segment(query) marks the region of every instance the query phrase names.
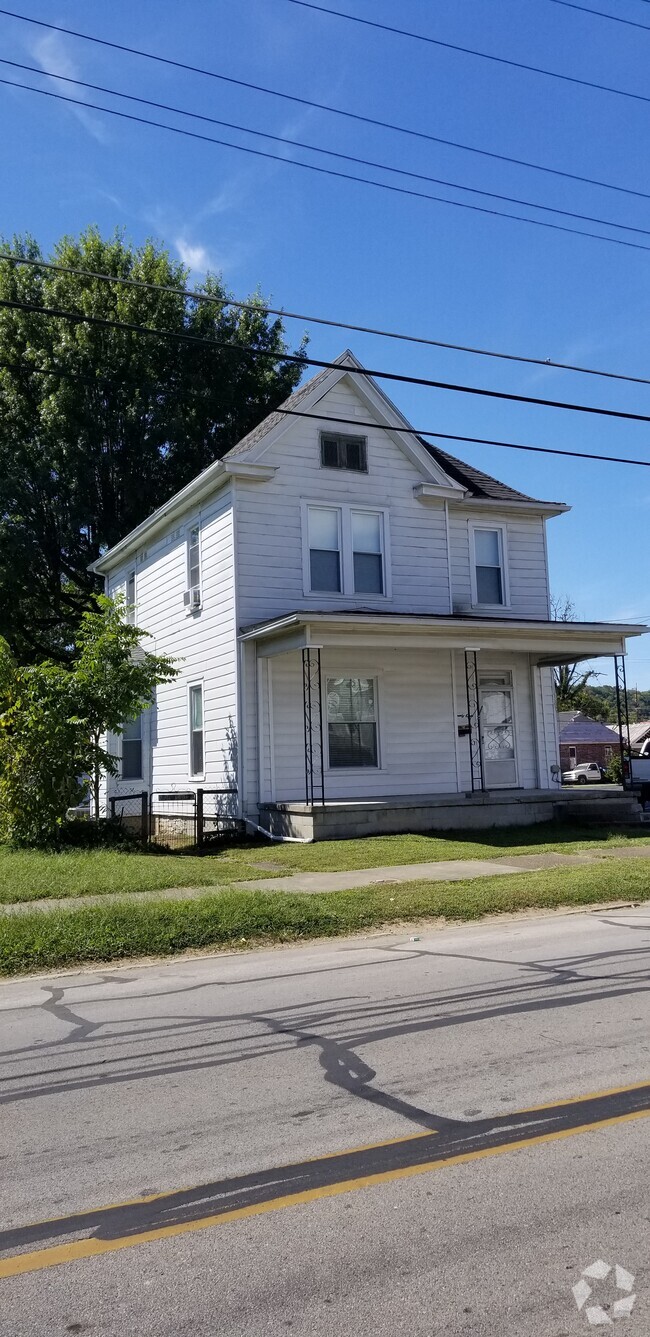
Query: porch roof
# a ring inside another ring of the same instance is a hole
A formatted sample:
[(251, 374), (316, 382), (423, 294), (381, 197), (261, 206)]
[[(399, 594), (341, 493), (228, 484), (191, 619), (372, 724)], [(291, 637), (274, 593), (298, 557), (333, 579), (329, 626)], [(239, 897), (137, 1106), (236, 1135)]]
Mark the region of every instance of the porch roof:
[(240, 640), (257, 643), (258, 654), (265, 657), (318, 646), (396, 647), (396, 632), (405, 648), (438, 648), (495, 651), (503, 650), (528, 653), (537, 665), (555, 665), (606, 656), (625, 655), (627, 638), (645, 634), (650, 628), (644, 625), (597, 622), (568, 622), (510, 617), (506, 618), (350, 609), (324, 611), (297, 611), (241, 629)]

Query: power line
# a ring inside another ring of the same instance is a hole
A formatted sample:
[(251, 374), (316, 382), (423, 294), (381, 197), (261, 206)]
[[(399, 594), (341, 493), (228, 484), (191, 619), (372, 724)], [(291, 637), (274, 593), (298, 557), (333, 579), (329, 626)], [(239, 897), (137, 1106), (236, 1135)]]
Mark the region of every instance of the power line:
[(0, 262), (29, 266), (57, 273), (123, 285), (147, 291), (173, 293), (195, 301), (252, 312), (260, 311), (286, 319), (292, 319), (338, 329), (474, 355), (538, 366), (547, 369), (557, 369), (637, 384), (650, 385), (650, 378), (597, 369), (545, 359), (469, 346), (316, 316), (293, 312), (283, 307), (275, 308), (266, 303), (242, 302), (226, 296), (222, 297), (187, 288), (182, 288), (53, 263), (40, 259), (10, 254), (0, 251)]
[[(490, 439), (404, 427), (399, 424), (392, 424), (384, 430), (393, 430), (422, 437), (428, 437), (471, 444), (485, 445), (523, 451), (556, 455), (567, 457), (650, 467), (650, 461), (606, 455), (600, 455), (590, 452), (568, 451), (557, 448), (534, 446), (527, 444), (507, 442), (500, 440)], [(331, 420), (344, 425), (376, 429), (378, 424), (374, 422), (364, 422), (357, 419), (345, 419), (337, 415)], [(316, 419), (323, 422), (322, 415), (314, 414), (303, 411), (280, 408), (273, 411), (289, 416)]]
[(396, 35), (517, 69), (541, 75), (568, 83), (646, 103), (650, 103), (650, 96), (583, 79), (476, 49), (467, 47), (415, 32), (399, 28), (328, 7), (309, 0), (287, 0), (292, 4), (341, 19), (377, 29)]
[(608, 13), (580, 4), (574, 2), (574, 0), (551, 0), (551, 2), (579, 11), (605, 19), (650, 32), (650, 26), (646, 24), (626, 18)]
[[(84, 313), (37, 305), (13, 299), (0, 299), (0, 309), (19, 310), (107, 329), (117, 329), (150, 337), (171, 339), (199, 346), (233, 352), (240, 356), (250, 356), (266, 358), (272, 361), (315, 367), (322, 370), (341, 370), (341, 363), (312, 358), (299, 354), (277, 353), (244, 345), (238, 345), (181, 331), (155, 329), (132, 322), (114, 321)], [(490, 398), (640, 422), (650, 422), (650, 415), (530, 396), (456, 383), (450, 383), (386, 370), (346, 367), (349, 374), (379, 379)]]
[(92, 109), (118, 118), (164, 130), (170, 133), (217, 145), (262, 158), (323, 175), (368, 186), (386, 191), (480, 213), (488, 216), (503, 218), (576, 236), (584, 236), (606, 243), (649, 252), (650, 246), (619, 237), (610, 237), (546, 220), (530, 218), (481, 205), (446, 198), (403, 186), (372, 180), (311, 163), (302, 162), (282, 155), (225, 140), (180, 127), (174, 126), (113, 108), (108, 108), (92, 102), (79, 100), (48, 90), (37, 88), (12, 80), (0, 77), (0, 84), (16, 88), (80, 107), (86, 110)]
[(191, 65), (159, 54), (113, 42), (99, 37), (0, 8), (1, 14), (92, 43), (260, 93), (375, 127), (514, 165), (644, 199), (650, 199), (650, 193), (596, 179), (451, 140), (417, 129), (386, 121), (232, 77), (219, 72)]
[[(594, 461), (606, 462), (645, 467), (650, 467), (650, 462), (634, 458), (598, 454), (590, 452), (568, 451), (558, 448), (544, 447), (493, 439), (475, 437), (412, 427), (401, 424), (389, 424), (384, 430), (394, 430), (403, 434), (480, 445)], [(0, 368), (14, 372), (56, 377), (95, 386), (103, 383), (124, 384), (114, 378), (92, 378), (60, 369), (41, 368), (0, 360)], [(330, 420), (338, 424), (371, 430), (377, 430), (378, 422), (342, 418), (337, 415)], [(322, 415), (279, 407), (271, 411), (282, 415), (327, 422)]]
[(132, 102), (276, 142), (294, 148), (299, 148), (363, 166), (440, 186), (577, 220), (650, 237), (649, 229), (583, 214), (578, 212), (471, 186), (339, 151), (231, 122), (101, 85), (59, 74), (54, 71), (0, 57), (0, 64), (103, 93)]

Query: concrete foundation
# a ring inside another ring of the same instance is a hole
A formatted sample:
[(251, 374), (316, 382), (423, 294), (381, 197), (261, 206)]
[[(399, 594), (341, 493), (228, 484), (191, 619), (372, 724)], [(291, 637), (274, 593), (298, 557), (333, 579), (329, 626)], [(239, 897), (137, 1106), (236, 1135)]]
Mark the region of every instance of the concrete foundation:
[(641, 810), (636, 798), (613, 787), (589, 791), (561, 789), (557, 790), (499, 791), (488, 793), (400, 797), (309, 805), (298, 801), (260, 805), (257, 818), (259, 825), (276, 837), (296, 837), (315, 841), (363, 837), (372, 835), (455, 830), (471, 830), (527, 825), (554, 820), (602, 825), (627, 825), (641, 821)]

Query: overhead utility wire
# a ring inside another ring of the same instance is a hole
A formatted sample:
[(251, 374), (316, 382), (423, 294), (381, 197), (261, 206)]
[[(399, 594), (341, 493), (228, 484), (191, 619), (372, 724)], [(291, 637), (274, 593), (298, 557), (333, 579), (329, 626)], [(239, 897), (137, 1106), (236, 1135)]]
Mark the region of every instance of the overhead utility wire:
[(1, 14), (83, 40), (207, 77), (341, 117), (426, 141), (538, 171), (636, 197), (650, 199), (650, 193), (642, 191), (502, 154), (440, 137), (424, 131), (379, 119), (242, 80), (141, 49), (127, 46), (91, 35), (6, 10), (0, 9)]
[[(154, 329), (134, 322), (114, 321), (84, 313), (38, 305), (4, 297), (0, 302), (0, 309), (19, 310), (107, 329), (117, 329), (156, 338), (172, 339), (192, 345), (228, 351), (242, 357), (248, 356), (261, 357), (273, 361), (313, 367), (326, 370), (341, 370), (342, 363), (312, 358), (300, 354), (277, 353), (244, 345), (239, 345), (179, 331)], [(432, 379), (378, 369), (347, 367), (349, 374), (362, 376), (509, 401), (640, 422), (650, 422), (650, 415), (530, 396), (462, 384), (444, 382)]]
[(650, 246), (620, 237), (611, 237), (578, 228), (572, 228), (560, 223), (528, 217), (465, 201), (453, 200), (411, 188), (374, 180), (311, 163), (304, 162), (281, 155), (207, 135), (181, 127), (174, 126), (113, 108), (73, 98), (48, 90), (34, 87), (12, 80), (0, 77), (0, 84), (16, 88), (70, 104), (86, 110), (95, 110), (118, 118), (164, 130), (170, 133), (217, 145), (258, 157), (334, 178), (349, 181), (398, 194), (472, 211), (493, 217), (503, 218), (572, 235), (583, 236), (606, 243), (649, 252)]
[(242, 302), (229, 297), (223, 297), (198, 291), (85, 269), (7, 253), (0, 251), (0, 262), (29, 266), (47, 271), (123, 285), (147, 291), (171, 293), (199, 302), (251, 312), (263, 312), (286, 319), (292, 319), (339, 329), (475, 355), (549, 368), (562, 370), (638, 384), (650, 385), (650, 378), (591, 368), (557, 361), (462, 345), (378, 328), (293, 312), (283, 307), (275, 308), (264, 302)]
[(551, 0), (551, 2), (572, 9), (625, 25), (650, 32), (650, 26), (646, 24), (617, 15), (591, 8), (582, 4), (574, 3), (574, 0)]
[[(415, 40), (449, 50), (468, 55), (572, 84), (646, 103), (650, 102), (650, 96), (584, 79), (465, 46), (411, 31), (399, 28), (346, 12), (333, 9), (309, 0), (288, 0), (288, 2), (304, 8)], [(0, 9), (0, 13), (11, 13)]]
[[(633, 465), (650, 468), (650, 462), (634, 458), (598, 454), (590, 452), (568, 451), (557, 448), (536, 446), (499, 440), (445, 433), (398, 424), (389, 424), (385, 429), (419, 437), (432, 437), (436, 439), (482, 445), (596, 461)], [(0, 360), (0, 368), (14, 372), (50, 376), (95, 386), (106, 384), (124, 384), (114, 377), (106, 378), (92, 378), (60, 369), (35, 367), (23, 364)], [(271, 411), (287, 416), (323, 421), (323, 415), (315, 414), (304, 411), (279, 407)], [(376, 430), (378, 422), (337, 417), (330, 420), (338, 424)]]
[(54, 71), (0, 57), (0, 64), (103, 93), (155, 109), (162, 110), (250, 135), (348, 162), (436, 185), (581, 221), (650, 237), (650, 229), (622, 223), (492, 191), (471, 186), (354, 155), (227, 121), (205, 114), (153, 100), (109, 87), (58, 74)]
[[(568, 451), (557, 448), (542, 447), (491, 439), (481, 438), (406, 427), (399, 424), (390, 424), (384, 430), (392, 430), (422, 437), (431, 437), (470, 444), (476, 444), (576, 458), (650, 467), (650, 462), (637, 459), (595, 454), (590, 452)], [(279, 407), (273, 411), (286, 415), (323, 421), (322, 415)], [(336, 417), (331, 420), (348, 426), (362, 427), (376, 430), (378, 422), (366, 422), (355, 419), (348, 419)]]

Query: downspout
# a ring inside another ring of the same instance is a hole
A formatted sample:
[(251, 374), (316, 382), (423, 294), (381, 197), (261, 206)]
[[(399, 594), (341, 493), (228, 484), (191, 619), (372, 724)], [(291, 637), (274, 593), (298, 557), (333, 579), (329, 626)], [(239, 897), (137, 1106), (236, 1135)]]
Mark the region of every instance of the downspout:
[(448, 501), (445, 497), (444, 502), (446, 541), (447, 571), (448, 579), (449, 613), (453, 615), (453, 596), (451, 566), (450, 531), (449, 518), (449, 510)]

